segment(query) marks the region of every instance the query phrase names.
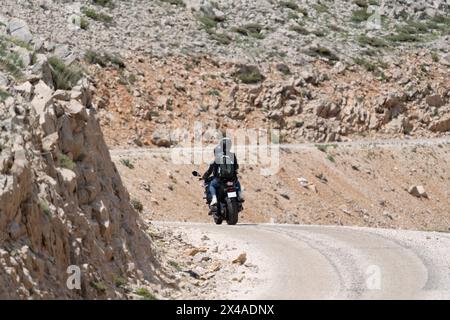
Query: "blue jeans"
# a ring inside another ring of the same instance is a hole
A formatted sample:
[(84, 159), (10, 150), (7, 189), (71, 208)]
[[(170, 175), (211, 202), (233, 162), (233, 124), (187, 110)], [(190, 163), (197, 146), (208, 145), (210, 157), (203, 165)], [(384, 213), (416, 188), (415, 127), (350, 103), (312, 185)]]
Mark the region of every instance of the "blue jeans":
[[(218, 183), (218, 179), (216, 178), (214, 178), (211, 182), (209, 186), (209, 190), (210, 194), (212, 197), (217, 195), (217, 188), (219, 187)], [(241, 191), (241, 187), (240, 183), (238, 179), (236, 179), (235, 186), (237, 192), (239, 192)]]

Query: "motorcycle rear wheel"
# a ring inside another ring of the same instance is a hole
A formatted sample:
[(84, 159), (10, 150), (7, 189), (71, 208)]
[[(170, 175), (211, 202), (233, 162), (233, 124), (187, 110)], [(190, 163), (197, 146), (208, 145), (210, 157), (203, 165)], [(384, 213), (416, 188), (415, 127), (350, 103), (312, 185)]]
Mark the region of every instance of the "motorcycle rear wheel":
[(227, 224), (230, 225), (236, 225), (238, 222), (239, 204), (237, 199), (235, 198), (233, 198), (229, 200), (227, 204), (228, 214)]

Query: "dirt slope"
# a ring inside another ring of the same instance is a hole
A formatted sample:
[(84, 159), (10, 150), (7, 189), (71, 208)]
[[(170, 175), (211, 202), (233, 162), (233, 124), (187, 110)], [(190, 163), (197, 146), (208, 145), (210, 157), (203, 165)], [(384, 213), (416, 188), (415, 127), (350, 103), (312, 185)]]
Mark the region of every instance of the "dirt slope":
[[(246, 195), (245, 209), (241, 217), (243, 222), (263, 222), (348, 225), (429, 230), (448, 230), (450, 223), (450, 195), (447, 187), (450, 180), (449, 144), (447, 140), (424, 140), (408, 143), (396, 140), (386, 145), (367, 142), (330, 145), (307, 145), (303, 148), (286, 148), (280, 154), (280, 168), (276, 175), (265, 177), (261, 175), (257, 166), (243, 164), (241, 179)], [(156, 220), (189, 221), (209, 221), (206, 207), (201, 198), (203, 190), (199, 182), (191, 177), (191, 171), (200, 169), (192, 165), (172, 165), (170, 151), (135, 150), (111, 152), (124, 182), (131, 194), (143, 204), (145, 214)], [(417, 198), (408, 192), (411, 186), (423, 185), (429, 198)], [(121, 160), (129, 160), (135, 169), (125, 166)], [(200, 167), (206, 171), (206, 164)]]

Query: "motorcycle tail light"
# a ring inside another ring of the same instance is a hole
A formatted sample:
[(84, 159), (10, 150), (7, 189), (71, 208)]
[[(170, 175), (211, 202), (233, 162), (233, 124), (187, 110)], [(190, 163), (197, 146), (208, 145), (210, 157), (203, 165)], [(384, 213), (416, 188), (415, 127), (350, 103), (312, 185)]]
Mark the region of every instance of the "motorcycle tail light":
[(227, 182), (227, 186), (232, 186), (235, 184), (232, 182)]

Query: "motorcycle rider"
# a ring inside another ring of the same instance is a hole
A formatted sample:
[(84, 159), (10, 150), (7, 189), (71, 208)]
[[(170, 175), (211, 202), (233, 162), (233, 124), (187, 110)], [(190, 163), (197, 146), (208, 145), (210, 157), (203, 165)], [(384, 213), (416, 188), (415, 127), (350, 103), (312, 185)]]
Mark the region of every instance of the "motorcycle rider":
[(215, 159), (210, 165), (208, 169), (201, 178), (206, 182), (210, 175), (214, 177), (210, 183), (209, 188), (209, 192), (212, 198), (211, 200), (210, 207), (217, 206), (217, 190), (221, 177), (221, 165), (231, 165), (233, 169), (233, 180), (235, 181), (235, 185), (239, 201), (242, 203), (244, 200), (242, 189), (239, 181), (237, 175), (239, 167), (236, 155), (231, 151), (232, 142), (230, 138), (224, 136), (214, 150), (214, 155)]

